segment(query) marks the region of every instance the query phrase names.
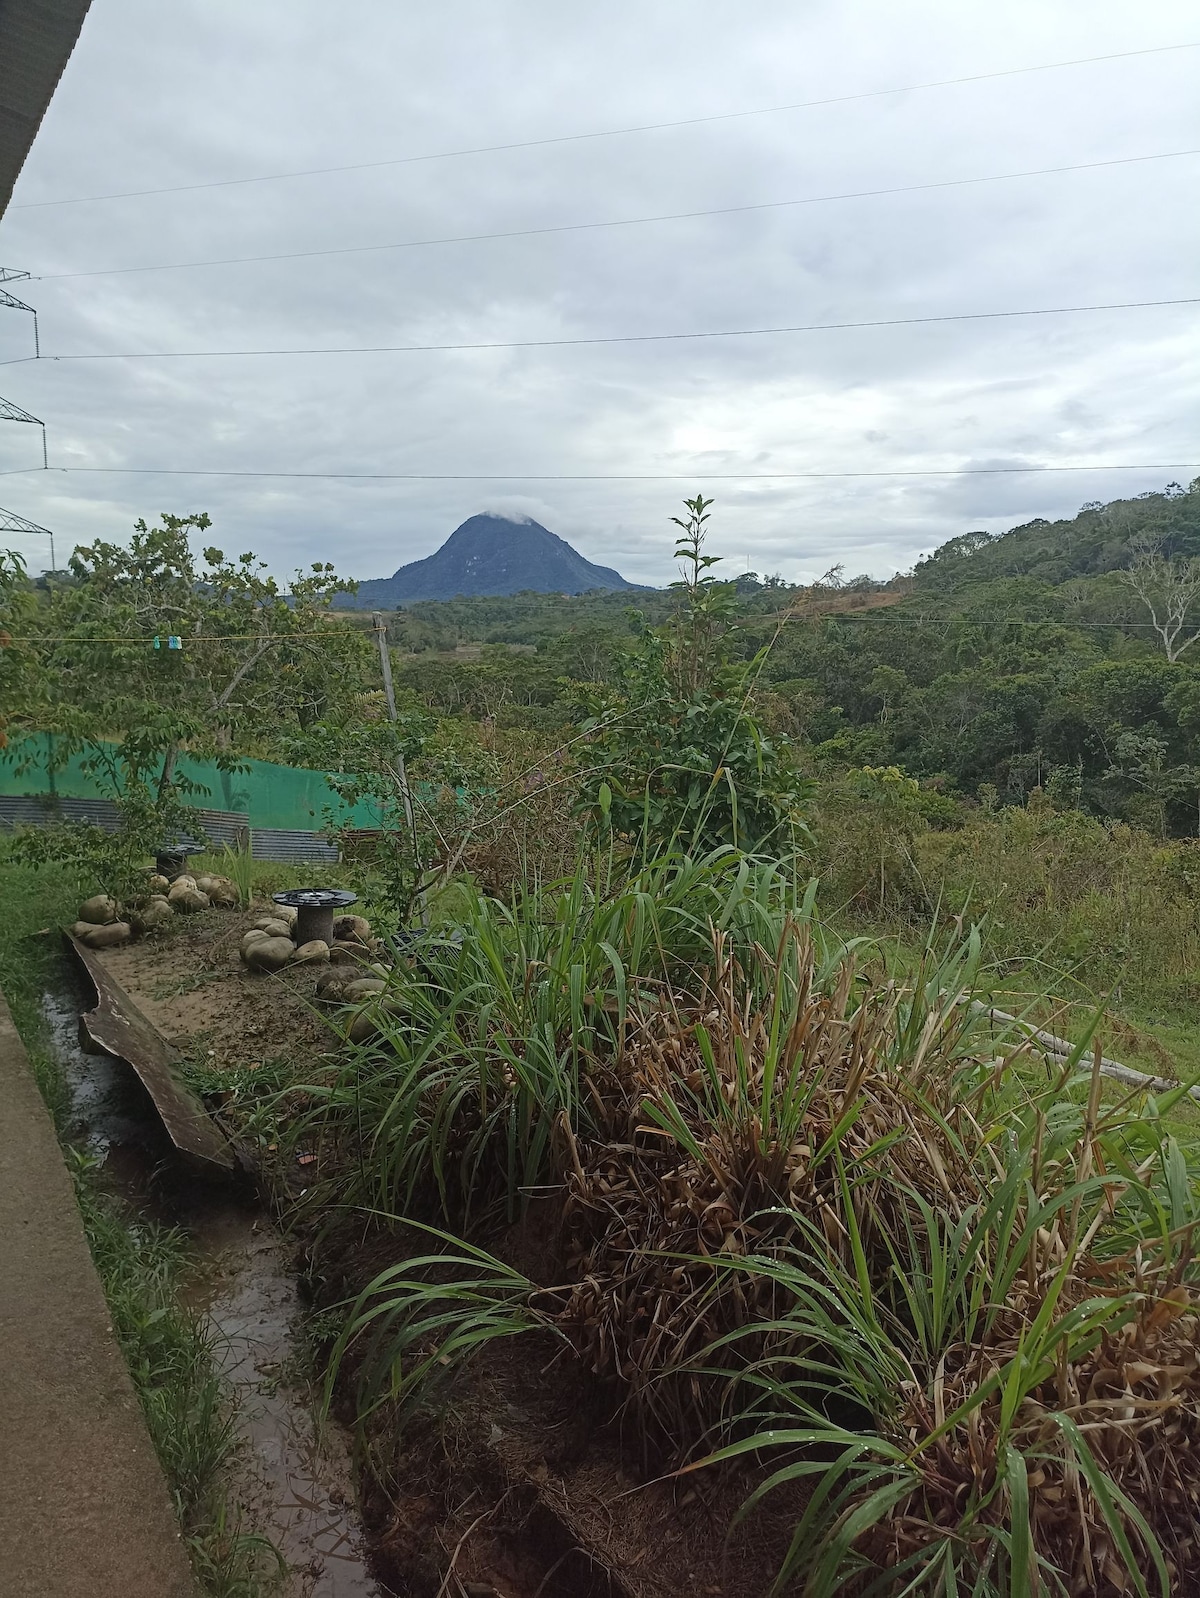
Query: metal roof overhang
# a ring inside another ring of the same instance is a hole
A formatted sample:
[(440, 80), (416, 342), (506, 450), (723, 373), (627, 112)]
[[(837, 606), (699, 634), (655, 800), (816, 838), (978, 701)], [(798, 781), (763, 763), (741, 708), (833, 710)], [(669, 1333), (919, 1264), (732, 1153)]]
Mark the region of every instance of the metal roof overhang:
[(76, 41), (89, 8), (90, 0), (0, 0), (0, 218), (5, 212), (15, 184)]

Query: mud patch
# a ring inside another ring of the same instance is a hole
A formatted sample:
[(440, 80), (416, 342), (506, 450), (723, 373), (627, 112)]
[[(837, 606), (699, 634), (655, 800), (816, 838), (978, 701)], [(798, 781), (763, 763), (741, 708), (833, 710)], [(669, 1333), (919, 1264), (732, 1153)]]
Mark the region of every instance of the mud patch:
[(245, 1516), (275, 1544), (293, 1572), (286, 1590), (288, 1598), (384, 1598), (384, 1591), (370, 1574), (365, 1540), (356, 1515), (351, 1458), (337, 1426), (318, 1428), (306, 1396), (287, 1380), (294, 1349), (294, 1333), (301, 1310), (295, 1280), (277, 1235), (262, 1221), (231, 1210), (204, 1227), (202, 1243), (216, 1270), (204, 1312), (216, 1336), (220, 1366), (238, 1401), (238, 1430), (245, 1444), (235, 1465), (234, 1486)]
[(238, 952), (242, 934), (267, 908), (261, 904), (244, 913), (205, 912), (190, 918), (179, 917), (153, 936), (103, 952), (103, 961), (148, 1019), (185, 1056), (216, 1071), (249, 1069), (281, 1056), (296, 1062), (315, 1060), (335, 1042), (311, 1005), (319, 967), (299, 966), (271, 975), (246, 969)]

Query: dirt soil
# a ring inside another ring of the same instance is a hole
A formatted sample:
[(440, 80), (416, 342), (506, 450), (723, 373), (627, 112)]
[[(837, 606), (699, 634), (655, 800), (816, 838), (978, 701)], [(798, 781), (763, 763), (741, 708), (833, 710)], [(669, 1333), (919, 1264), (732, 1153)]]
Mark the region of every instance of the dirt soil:
[[(565, 1349), (538, 1334), (496, 1345), (473, 1362), (435, 1418), (381, 1421), (372, 1440), (373, 1471), (361, 1494), (374, 1567), (389, 1588), (409, 1598), (620, 1598), (761, 1598), (779, 1565), (796, 1518), (797, 1505), (774, 1499), (730, 1535), (732, 1519), (754, 1483), (747, 1473), (659, 1479), (660, 1462), (645, 1458), (612, 1403)], [(241, 934), (267, 907), (256, 906), (244, 914), (210, 912), (174, 921), (163, 935), (104, 952), (104, 961), (150, 1020), (186, 1057), (216, 1072), (252, 1068), (284, 1056), (295, 1068), (316, 1067), (339, 1046), (311, 1002), (319, 967), (300, 967), (270, 975), (246, 970), (238, 955)], [(407, 1251), (400, 1237), (378, 1233), (364, 1238), (361, 1223), (328, 1230), (313, 1272), (319, 1305), (342, 1300)], [(557, 1206), (551, 1198), (491, 1247), (540, 1281), (554, 1276)], [(346, 1383), (344, 1419), (353, 1420), (352, 1398)]]
[(165, 929), (144, 939), (102, 952), (104, 963), (152, 1023), (186, 1058), (217, 1071), (251, 1069), (281, 1056), (296, 1064), (314, 1061), (338, 1045), (312, 1004), (315, 982), (324, 965), (302, 965), (271, 974), (248, 969), (239, 958), (241, 934), (271, 908), (258, 903), (245, 913), (211, 911), (188, 917), (177, 916)]
[[(613, 1400), (549, 1334), (535, 1333), (493, 1344), (479, 1354), (427, 1414), (403, 1418), (381, 1412), (369, 1451), (375, 1476), (362, 1495), (377, 1571), (396, 1592), (415, 1598), (683, 1598), (763, 1598), (781, 1562), (802, 1505), (779, 1493), (738, 1528), (733, 1517), (757, 1481), (750, 1470), (671, 1477), (660, 1459), (644, 1456), (635, 1426), (625, 1426)], [(360, 1226), (327, 1233), (320, 1252), (318, 1298), (323, 1301), (351, 1293), (406, 1251), (402, 1238), (382, 1233), (364, 1239)], [(527, 1222), (488, 1242), (495, 1253), (525, 1270), (537, 1256), (539, 1280), (554, 1272), (556, 1204), (549, 1198), (532, 1206)], [(347, 1419), (353, 1414), (352, 1380), (342, 1384)]]

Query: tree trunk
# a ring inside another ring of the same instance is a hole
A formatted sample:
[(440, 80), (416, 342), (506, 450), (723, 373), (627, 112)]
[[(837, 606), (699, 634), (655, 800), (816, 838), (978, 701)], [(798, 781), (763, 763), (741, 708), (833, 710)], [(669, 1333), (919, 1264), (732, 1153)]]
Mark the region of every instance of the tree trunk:
[(161, 804), (172, 783), (180, 747), (178, 741), (174, 739), (168, 747), (166, 751), (158, 786), (158, 799)]

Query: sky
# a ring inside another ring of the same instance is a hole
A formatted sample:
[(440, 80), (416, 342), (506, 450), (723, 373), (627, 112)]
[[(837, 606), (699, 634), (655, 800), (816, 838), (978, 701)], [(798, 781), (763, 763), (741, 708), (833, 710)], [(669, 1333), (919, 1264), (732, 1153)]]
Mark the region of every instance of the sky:
[[(43, 360), (33, 362), (31, 318), (0, 309), (0, 394), (45, 421), (51, 472), (42, 472), (38, 429), (0, 426), (0, 505), (55, 532), (57, 545), (127, 537), (137, 517), (207, 510), (225, 552), (256, 551), (279, 576), (321, 559), (349, 578), (378, 577), (434, 551), (463, 519), (482, 510), (533, 516), (592, 558), (646, 584), (672, 579), (672, 517), (686, 493), (713, 496), (710, 547), (731, 575), (746, 569), (809, 581), (833, 566), (887, 577), (962, 531), (1006, 528), (1199, 473), (1200, 304), (707, 339), (489, 349), (128, 358), (139, 353), (540, 342), (891, 320), (1196, 296), (1199, 155), (1198, 48), (1200, 21), (1190, 0), (1007, 0), (1003, 7), (951, 0), (754, 0), (613, 0), (599, 8), (531, 0), (441, 0), (433, 7), (364, 0), (96, 0), (0, 227), (0, 264), (32, 273), (10, 290), (38, 310)], [(1085, 170), (847, 199), (818, 198), (1105, 162)], [(1066, 464), (1136, 469), (987, 475), (980, 468)], [(597, 223), (626, 224), (467, 242), (423, 241)], [(47, 540), (3, 534), (38, 569), (48, 563)], [(269, 473), (407, 474), (407, 480), (235, 475)], [(297, 259), (221, 265), (178, 264), (334, 250)], [(1159, 52), (1030, 72), (1016, 70), (1130, 51)], [(358, 169), (254, 182), (240, 180), (340, 166)], [(724, 209), (728, 214), (649, 222), (633, 219)]]

